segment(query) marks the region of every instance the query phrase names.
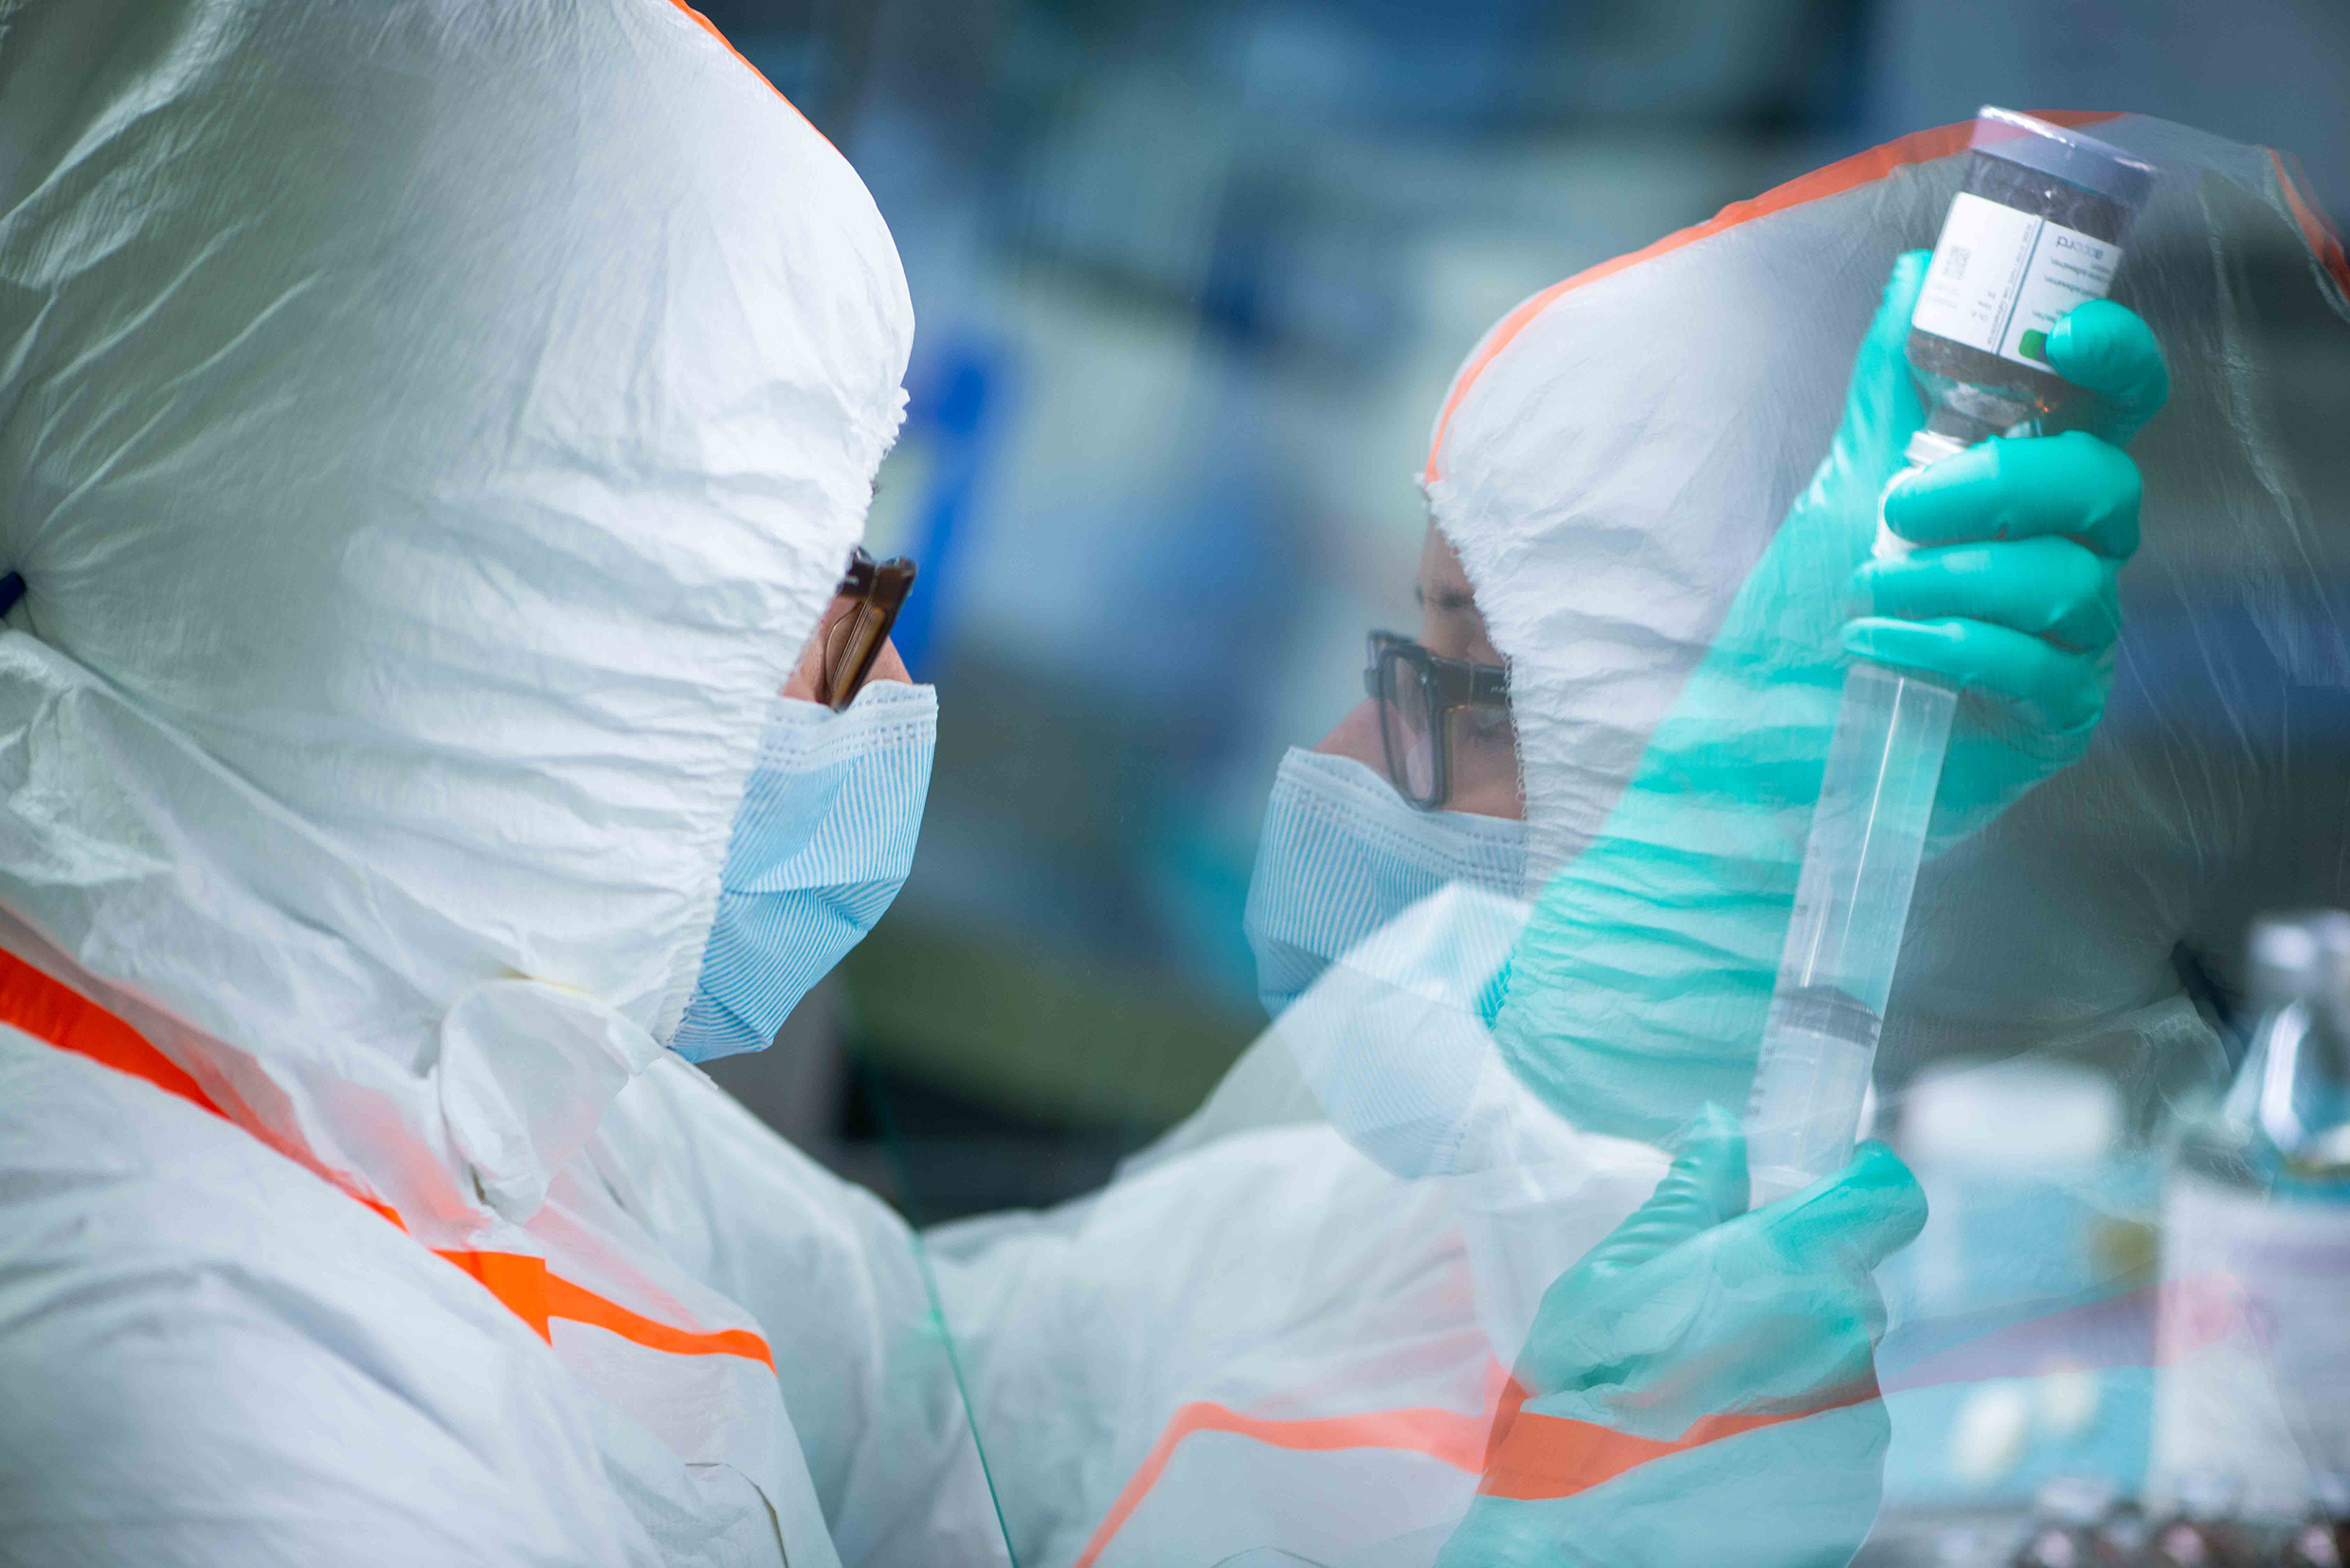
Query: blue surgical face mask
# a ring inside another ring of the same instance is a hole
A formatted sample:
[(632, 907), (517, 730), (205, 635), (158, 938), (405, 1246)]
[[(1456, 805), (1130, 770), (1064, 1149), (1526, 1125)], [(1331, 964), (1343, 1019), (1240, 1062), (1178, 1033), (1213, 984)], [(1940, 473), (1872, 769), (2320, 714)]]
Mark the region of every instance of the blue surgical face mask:
[(1378, 772), (1351, 759), (1292, 748), (1284, 759), (1269, 801), (1246, 907), (1245, 929), (1257, 962), (1260, 1000), (1275, 1018), (1329, 965), (1412, 906), (1453, 882), (1511, 900), (1522, 895), (1527, 837), (1523, 821), (1454, 812), (1421, 812), (1412, 807)]
[(735, 817), (715, 915), (697, 984), (670, 1047), (695, 1062), (766, 1048), (797, 1003), (879, 921), (910, 872), (931, 768), (938, 712), (934, 687), (874, 681), (843, 713), (796, 699), (776, 698), (762, 736), (759, 757)]

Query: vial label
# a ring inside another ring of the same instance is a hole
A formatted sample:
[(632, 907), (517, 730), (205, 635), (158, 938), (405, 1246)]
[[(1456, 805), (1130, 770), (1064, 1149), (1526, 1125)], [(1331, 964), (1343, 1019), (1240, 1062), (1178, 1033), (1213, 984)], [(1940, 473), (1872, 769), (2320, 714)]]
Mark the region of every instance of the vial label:
[(2241, 1481), (2250, 1515), (2283, 1520), (2300, 1516), (2310, 1490), (2312, 1468), (2350, 1451), (2350, 1203), (2281, 1200), (2182, 1170), (2175, 1174), (2164, 1205), (2162, 1286), (2156, 1325), (2158, 1382), (2150, 1469), (2157, 1495), (2170, 1491), (2180, 1478), (2203, 1471)]
[(1911, 323), (1917, 329), (2023, 365), (2046, 370), (2046, 334), (2062, 315), (2085, 300), (2106, 297), (2123, 254), (2120, 246), (1978, 195), (1962, 192), (1953, 199)]

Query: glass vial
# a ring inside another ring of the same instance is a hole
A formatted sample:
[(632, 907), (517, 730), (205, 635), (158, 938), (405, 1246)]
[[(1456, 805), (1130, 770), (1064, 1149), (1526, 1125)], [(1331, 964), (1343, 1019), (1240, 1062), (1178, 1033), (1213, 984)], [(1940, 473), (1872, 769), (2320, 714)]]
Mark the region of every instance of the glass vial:
[(2028, 116), (1985, 105), (1976, 120), (1963, 185), (1949, 208), (1911, 324), (1907, 354), (1929, 398), (1928, 430), (1960, 448), (2060, 408), (2072, 389), (2048, 364), (2045, 338), (2059, 318), (2078, 304), (2106, 296), (2121, 261), (2124, 234), (2154, 189), (2155, 169), (2114, 147)]

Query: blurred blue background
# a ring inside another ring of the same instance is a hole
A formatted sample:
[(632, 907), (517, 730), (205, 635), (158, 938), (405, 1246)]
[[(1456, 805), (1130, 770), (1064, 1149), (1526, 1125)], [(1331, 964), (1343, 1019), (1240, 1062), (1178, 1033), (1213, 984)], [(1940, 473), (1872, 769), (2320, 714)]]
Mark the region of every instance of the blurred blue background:
[(1424, 520), (1414, 478), (1451, 372), (1487, 326), (1527, 294), (1822, 163), (1995, 101), (2021, 108), (2138, 109), (2297, 153), (2331, 212), (2350, 211), (2350, 7), (2340, 0), (711, 0), (707, 16), (844, 152), (868, 183), (902, 250), (919, 321), (908, 429), (884, 471), (870, 542), (917, 556), (922, 573), (898, 639), (915, 676), (942, 686), (940, 751), (915, 874), (881, 928), (796, 1014), (772, 1052), (718, 1064), (720, 1081), (808, 1149), (928, 1219), (1073, 1195), (1196, 1104), (1261, 1024), (1240, 917), (1261, 806), (1283, 748), (1311, 744), (1354, 701), (1365, 630), (1414, 622), (1411, 584)]

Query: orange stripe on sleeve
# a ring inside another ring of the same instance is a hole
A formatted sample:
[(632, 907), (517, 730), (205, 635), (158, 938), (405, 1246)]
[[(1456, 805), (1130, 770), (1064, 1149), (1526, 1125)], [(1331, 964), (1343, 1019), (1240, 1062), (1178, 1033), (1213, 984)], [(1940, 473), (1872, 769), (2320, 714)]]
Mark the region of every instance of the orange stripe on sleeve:
[(699, 1332), (678, 1329), (642, 1316), (570, 1282), (550, 1273), (545, 1275), (545, 1316), (550, 1319), (576, 1322), (597, 1327), (648, 1348), (681, 1355), (731, 1355), (757, 1361), (774, 1370), (771, 1349), (760, 1335), (742, 1329)]
[(1651, 1461), (1751, 1432), (1868, 1402), (1880, 1397), (1873, 1380), (1816, 1404), (1796, 1412), (1707, 1416), (1691, 1424), (1679, 1438), (1669, 1440), (1643, 1438), (1594, 1423), (1517, 1409), (1504, 1430), (1480, 1488), (1484, 1494), (1527, 1502), (1567, 1498), (1617, 1478)]
[[(762, 1337), (744, 1329), (695, 1333), (662, 1325), (550, 1273), (543, 1259), (524, 1253), (445, 1250), (435, 1254), (477, 1280), (544, 1340), (550, 1337), (550, 1321), (556, 1318), (593, 1325), (649, 1348), (687, 1355), (730, 1354), (755, 1361), (773, 1370), (772, 1353)], [(0, 1021), (111, 1069), (141, 1079), (229, 1121), (188, 1074), (122, 1018), (14, 955), (0, 948)], [(405, 1233), (406, 1228), (395, 1209), (345, 1187), (345, 1193)]]
[(541, 1257), (507, 1253), (446, 1251), (435, 1253), (477, 1280), (544, 1340), (550, 1339), (549, 1319), (551, 1278)]
[(2273, 150), (2269, 150), (2285, 199), (2302, 229), (2306, 243), (2344, 294), (2350, 296), (2350, 255), (2346, 255), (2342, 242), (2286, 157)]
[(1481, 1493), (1513, 1500), (1541, 1501), (1567, 1498), (1628, 1472), (1648, 1461), (1744, 1433), (1873, 1400), (1880, 1396), (1872, 1379), (1798, 1412), (1702, 1417), (1672, 1441), (1640, 1438), (1592, 1423), (1524, 1411), (1528, 1392), (1512, 1378), (1499, 1382), (1492, 1413), (1478, 1417), (1436, 1408), (1411, 1408), (1313, 1419), (1279, 1420), (1250, 1417), (1219, 1403), (1197, 1402), (1181, 1406), (1091, 1536), (1073, 1568), (1092, 1568), (1161, 1479), (1181, 1442), (1200, 1432), (1228, 1433), (1291, 1451), (1320, 1451), (1372, 1448), (1422, 1454), (1469, 1474), (1482, 1473)]
[(1485, 1453), (1488, 1418), (1437, 1408), (1410, 1408), (1325, 1418), (1275, 1420), (1251, 1417), (1216, 1402), (1196, 1402), (1181, 1406), (1094, 1532), (1074, 1568), (1091, 1568), (1159, 1480), (1179, 1444), (1196, 1433), (1229, 1433), (1289, 1451), (1320, 1451), (1372, 1448), (1420, 1453), (1472, 1475), (1477, 1472)]
[(47, 1042), (148, 1082), (215, 1115), (223, 1115), (192, 1077), (118, 1016), (13, 954), (0, 949), (0, 1020)]

